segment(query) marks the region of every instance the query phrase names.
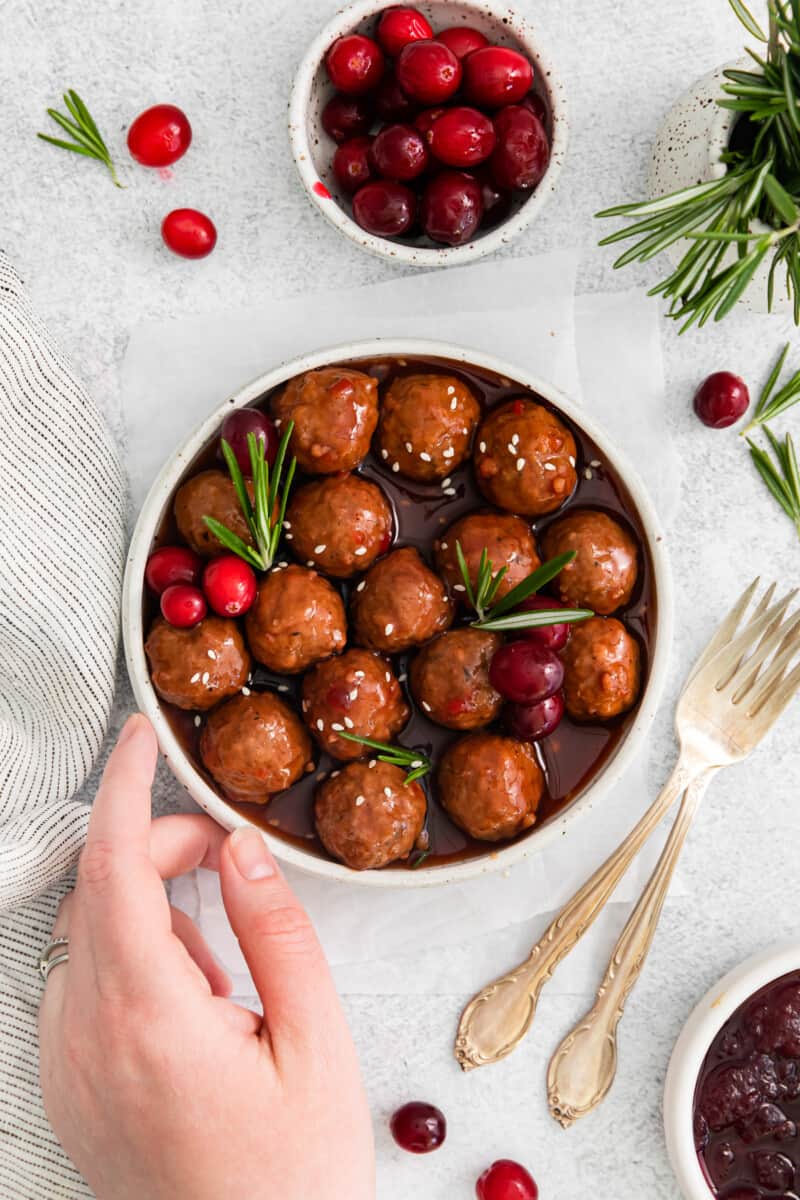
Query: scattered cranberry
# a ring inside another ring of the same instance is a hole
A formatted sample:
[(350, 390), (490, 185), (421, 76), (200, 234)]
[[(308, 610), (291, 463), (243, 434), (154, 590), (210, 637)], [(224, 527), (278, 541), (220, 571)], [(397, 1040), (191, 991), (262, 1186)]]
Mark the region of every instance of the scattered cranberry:
[(509, 189), (531, 189), (539, 183), (549, 164), (550, 149), (544, 127), (532, 111), (522, 106), (508, 106), (495, 117), (495, 128), (497, 136), (497, 146), (490, 160), (490, 170), (494, 181), (499, 187)]
[(357, 96), (334, 95), (325, 106), (321, 115), (321, 123), (326, 132), (339, 144), (349, 139), (368, 133), (372, 123), (372, 111), (370, 103), (363, 97)]
[(153, 167), (163, 167), (171, 165), (186, 153), (192, 140), (192, 131), (189, 121), (180, 108), (170, 104), (160, 104), (145, 110), (131, 124), (127, 137), (128, 148), (133, 158), (144, 166)]
[(168, 248), (181, 257), (196, 259), (206, 257), (214, 249), (217, 239), (217, 231), (210, 218), (197, 210), (186, 208), (172, 210), (164, 219), (161, 227), (162, 237)]
[(537, 1185), (526, 1169), (512, 1160), (498, 1160), (482, 1174), (476, 1185), (476, 1194), (479, 1200), (538, 1200), (539, 1193)]
[(748, 409), (750, 400), (747, 386), (741, 378), (729, 372), (724, 371), (711, 374), (700, 387), (694, 397), (694, 412), (706, 426), (717, 429), (729, 427), (741, 418)]
[(446, 110), (432, 122), (426, 134), (426, 140), (433, 155), (440, 161), (450, 166), (465, 168), (475, 166), (489, 157), (495, 147), (496, 137), (492, 121), (476, 109), (468, 107), (454, 107)]
[(431, 39), (433, 35), (432, 27), (424, 16), (414, 8), (398, 6), (385, 10), (377, 26), (377, 38), (384, 51), (391, 57), (396, 58), (407, 44), (414, 41)]
[(402, 235), (409, 230), (415, 219), (417, 202), (414, 193), (405, 185), (394, 182), (381, 180), (368, 183), (357, 192), (353, 201), (353, 214), (357, 223), (368, 232), (377, 236), (389, 237)]
[(358, 34), (351, 34), (338, 39), (329, 50), (326, 59), (326, 66), (330, 78), (336, 88), (347, 95), (359, 95), (367, 92), (376, 87), (382, 76), (384, 69), (384, 55), (379, 45), (371, 38)]
[(443, 42), (456, 56), (460, 61), (470, 54), (489, 45), (488, 39), (479, 31), (467, 26), (455, 26), (444, 30), (436, 35), (436, 40)]
[(387, 70), (373, 97), (376, 112), (380, 119), (389, 123), (407, 123), (411, 121), (418, 108), (402, 89), (393, 70)]
[(461, 84), (462, 70), (460, 61), (447, 46), (434, 40), (414, 41), (404, 47), (397, 61), (397, 76), (403, 90), (414, 99), (428, 105), (439, 104), (452, 96)]
[(481, 186), (484, 212), (482, 220), (483, 227), (494, 227), (507, 219), (511, 212), (513, 203), (513, 197), (510, 191), (498, 188), (492, 180), (488, 170), (483, 170), (476, 173)]
[(247, 436), (252, 433), (264, 444), (266, 461), (272, 466), (276, 457), (280, 439), (273, 422), (263, 413), (257, 409), (243, 408), (229, 413), (222, 425), (221, 436), (231, 447), (243, 474), (249, 476), (253, 473)]
[(475, 104), (482, 107), (496, 108), (520, 102), (532, 86), (533, 70), (530, 62), (522, 53), (507, 47), (487, 46), (469, 55), (464, 62), (464, 78), (467, 97)]
[[(526, 639), (537, 643), (555, 652), (560, 651), (565, 646), (570, 634), (570, 627), (568, 623), (559, 623), (520, 630), (519, 635)], [(533, 595), (517, 606), (515, 611), (530, 612), (558, 609), (564, 607), (560, 602), (551, 598), (537, 595)]]
[(437, 106), (439, 107), (426, 108), (415, 117), (414, 122), (415, 127), (424, 135), (431, 129), (433, 125), (442, 115), (448, 111), (445, 107)]
[(552, 734), (561, 722), (565, 709), (564, 699), (561, 692), (557, 692), (535, 704), (511, 706), (508, 715), (509, 723), (512, 733), (521, 740), (536, 742)]
[(372, 178), (369, 153), (374, 140), (368, 136), (361, 136), (345, 142), (338, 146), (332, 161), (332, 169), (339, 184), (347, 193), (354, 193)]
[(493, 656), (489, 670), (489, 678), (492, 686), (506, 698), (520, 704), (534, 704), (555, 694), (563, 686), (564, 668), (560, 659), (550, 650), (534, 642), (520, 640), (503, 645)]
[(400, 1147), (409, 1152), (419, 1154), (429, 1153), (439, 1148), (445, 1140), (447, 1125), (443, 1113), (433, 1105), (422, 1102), (410, 1102), (396, 1111), (391, 1118), (390, 1127), (394, 1138)]
[(255, 573), (249, 564), (235, 554), (225, 554), (212, 559), (206, 567), (203, 576), (203, 588), (209, 604), (218, 615), (229, 617), (240, 617), (250, 609), (256, 597), (257, 585)]
[(187, 628), (195, 626), (207, 615), (207, 605), (203, 593), (198, 587), (185, 584), (174, 584), (166, 589), (161, 596), (160, 605), (162, 615), (169, 624), (179, 628)]
[(164, 546), (153, 552), (148, 559), (145, 571), (146, 584), (159, 596), (168, 588), (178, 583), (198, 585), (200, 579), (203, 563), (199, 556), (187, 547), (179, 546)]
[(386, 127), (375, 137), (371, 150), (371, 161), (377, 172), (383, 178), (401, 182), (410, 180), (421, 174), (428, 165), (428, 152), (422, 136), (413, 126), (399, 124)]
[(460, 245), (469, 241), (478, 229), (483, 213), (482, 191), (479, 182), (468, 174), (454, 171), (443, 171), (428, 184), (421, 202), (421, 220), (424, 230), (434, 241), (450, 245)]

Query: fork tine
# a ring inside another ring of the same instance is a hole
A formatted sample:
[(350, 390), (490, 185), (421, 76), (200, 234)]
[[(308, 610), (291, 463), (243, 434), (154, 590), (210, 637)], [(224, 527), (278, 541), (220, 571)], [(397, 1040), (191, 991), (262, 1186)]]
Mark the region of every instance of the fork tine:
[(782, 615), (797, 593), (793, 591), (771, 607), (758, 618), (748, 622), (738, 636), (706, 665), (696, 678), (698, 681), (702, 676), (704, 685), (720, 690), (730, 682), (732, 677), (731, 673), (738, 665), (743, 655), (750, 650), (776, 618)]
[(798, 664), (780, 686), (757, 711), (758, 718), (763, 724), (764, 733), (776, 720), (791, 701), (800, 686), (800, 664)]
[(779, 684), (785, 673), (787, 668), (796, 655), (800, 645), (800, 631), (796, 629), (785, 637), (768, 669), (758, 683), (758, 690), (751, 700), (748, 715), (754, 714), (765, 704), (774, 688)]
[(800, 612), (797, 612), (783, 624), (773, 622), (772, 626), (767, 631), (754, 652), (736, 673), (731, 681), (731, 686), (736, 686), (736, 690), (732, 697), (732, 703), (737, 704), (743, 699), (755, 684), (763, 665), (774, 652), (778, 651), (800, 624)]
[[(756, 577), (739, 598), (724, 619), (695, 664), (685, 686), (722, 650), (727, 646), (734, 636), (745, 613), (760, 583), (760, 577)], [(759, 607), (768, 605), (775, 588), (774, 582), (760, 603)], [(758, 608), (753, 616), (761, 615)]]
[[(764, 594), (751, 615), (750, 620), (755, 620), (761, 617), (768, 609), (772, 601), (777, 586), (774, 580)], [(718, 686), (723, 687), (729, 684), (737, 670), (741, 667), (745, 656), (742, 655), (724, 680), (721, 680)], [(772, 626), (768, 627), (762, 637), (763, 642), (779, 624), (783, 614), (779, 614)]]

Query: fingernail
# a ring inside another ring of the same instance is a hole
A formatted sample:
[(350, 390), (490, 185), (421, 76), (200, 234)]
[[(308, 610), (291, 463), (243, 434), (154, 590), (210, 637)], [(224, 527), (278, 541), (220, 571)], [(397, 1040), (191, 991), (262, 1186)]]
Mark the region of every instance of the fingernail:
[(141, 722), (141, 714), (135, 713), (128, 718), (119, 736), (117, 745), (122, 747), (137, 731)]
[(260, 833), (252, 827), (240, 826), (232, 834), (230, 840), (230, 850), (235, 865), (242, 876), (249, 881), (256, 881), (275, 875), (275, 866), (271, 855)]

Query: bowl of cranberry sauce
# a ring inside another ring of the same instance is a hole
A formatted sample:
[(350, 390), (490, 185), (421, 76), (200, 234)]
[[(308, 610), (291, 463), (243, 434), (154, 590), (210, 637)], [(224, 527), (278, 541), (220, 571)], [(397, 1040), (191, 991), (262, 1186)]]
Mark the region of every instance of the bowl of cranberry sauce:
[(744, 962), (709, 992), (692, 1015), (677, 1044), (669, 1067), (665, 1093), (665, 1121), (668, 1149), (679, 1182), (688, 1200), (797, 1200), (800, 1188), (800, 944), (775, 947)]
[(289, 105), (289, 136), (296, 165), (307, 194), (323, 215), (358, 246), (397, 263), (426, 267), (464, 264), (504, 246), (533, 221), (554, 189), (566, 152), (568, 125), (563, 88), (529, 19), (506, 5), (488, 0), (426, 0), (411, 7), (388, 0), (360, 0), (340, 10), (312, 43), (298, 68)]

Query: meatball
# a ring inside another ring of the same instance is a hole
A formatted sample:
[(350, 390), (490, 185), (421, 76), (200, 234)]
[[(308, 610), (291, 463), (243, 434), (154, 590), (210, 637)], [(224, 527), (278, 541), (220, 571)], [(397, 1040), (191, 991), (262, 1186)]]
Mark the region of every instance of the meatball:
[(386, 653), (398, 653), (425, 642), (448, 627), (453, 621), (453, 608), (444, 585), (413, 548), (406, 547), (394, 551), (374, 565), (356, 588), (350, 605), (355, 639), (361, 645)]
[[(207, 470), (194, 476), (181, 486), (175, 496), (174, 511), (177, 526), (182, 536), (191, 548), (206, 558), (222, 552), (223, 546), (202, 520), (206, 516), (214, 518), (242, 539), (246, 544), (252, 544), (252, 538), (230, 477), (220, 470)], [(247, 487), (252, 498), (253, 492), (252, 481), (247, 480)]]
[(448, 748), (440, 763), (437, 776), (441, 802), (455, 823), (472, 837), (481, 840), (496, 841), (513, 837), (535, 823), (536, 813), (544, 788), (544, 776), (531, 745), (514, 739), (486, 733), (475, 733), (458, 740)]
[(332, 775), (316, 789), (315, 818), (318, 835), (329, 853), (353, 869), (362, 870), (379, 868), (399, 859), (407, 858), (422, 833), (427, 809), (425, 793), (418, 783), (405, 784), (406, 772), (398, 767), (372, 759), (368, 762), (354, 762)]
[(620, 715), (632, 707), (639, 695), (641, 670), (639, 646), (620, 621), (614, 618), (593, 617), (574, 626), (569, 641), (561, 655), (565, 667), (564, 693), (567, 712), (576, 719), (605, 720)]
[(290, 380), (282, 391), (271, 401), (271, 413), (278, 428), (292, 420), (295, 425), (289, 451), (295, 456), (301, 469), (312, 474), (328, 474), (350, 470), (357, 466), (369, 451), (371, 439), (378, 421), (378, 388), (376, 379), (362, 372), (342, 367), (329, 367), (307, 372)]
[(313, 482), (299, 489), (292, 498), (287, 511), (286, 535), (296, 556), (332, 576), (345, 578), (365, 569), (381, 554), (387, 551), (391, 543), (393, 527), (392, 508), (380, 488), (375, 484), (352, 474), (343, 474)]
[(485, 419), (478, 430), (475, 469), (478, 486), (487, 500), (501, 508), (528, 516), (536, 516), (554, 511), (571, 495), (576, 483), (575, 459), (576, 447), (572, 434), (554, 414), (542, 406), (519, 398), (494, 409)]
[(409, 713), (400, 685), (386, 660), (368, 650), (351, 649), (339, 657), (320, 663), (304, 677), (302, 706), (306, 723), (320, 746), (334, 757), (343, 760), (357, 759), (370, 753), (368, 748), (338, 736), (342, 731), (389, 743), (408, 721)]
[(314, 571), (300, 566), (291, 565), (285, 568), (274, 569), (261, 582), (255, 602), (245, 618), (247, 640), (255, 658), (273, 671), (289, 674), (302, 672), (314, 663), (342, 650), (346, 642), (346, 618), (342, 600), (331, 584)]
[(219, 707), (207, 718), (200, 741), (200, 753), (203, 763), (214, 778), (232, 798), (255, 803), (266, 803), (271, 795), (290, 787), (307, 771), (313, 769), (310, 739), (300, 719), (285, 702), (270, 691), (237, 696)]
[(382, 457), (404, 476), (422, 482), (441, 479), (450, 474), (468, 457), (471, 439), (480, 416), (479, 403), (468, 387), (454, 375), (416, 374), (395, 378), (384, 392), (377, 442)]
[(495, 573), (505, 566), (507, 570), (496, 592), (495, 599), (499, 600), (541, 565), (532, 531), (528, 523), (520, 518), (504, 513), (480, 512), (470, 514), (454, 522), (434, 544), (434, 556), (437, 569), (449, 586), (463, 599), (465, 591), (456, 551), (456, 541), (460, 544), (468, 568), (471, 584), (475, 589), (482, 552), (486, 550)]
[(238, 692), (247, 680), (251, 665), (251, 659), (237, 623), (220, 617), (209, 616), (192, 628), (176, 628), (159, 617), (154, 623), (145, 644), (153, 685), (163, 700), (181, 709), (205, 711)]
[(576, 558), (559, 573), (553, 585), (561, 599), (568, 604), (588, 607), (601, 614), (610, 614), (629, 602), (637, 579), (637, 546), (631, 535), (616, 521), (602, 512), (589, 510), (573, 510), (549, 526), (543, 538), (543, 546), (547, 558), (552, 558), (569, 551), (576, 551)]
[(503, 700), (489, 682), (488, 671), (492, 657), (502, 643), (501, 638), (491, 632), (469, 628), (459, 628), (445, 633), (419, 651), (411, 665), (409, 677), (412, 695), (432, 721), (452, 729), (475, 729), (487, 725), (498, 716)]

